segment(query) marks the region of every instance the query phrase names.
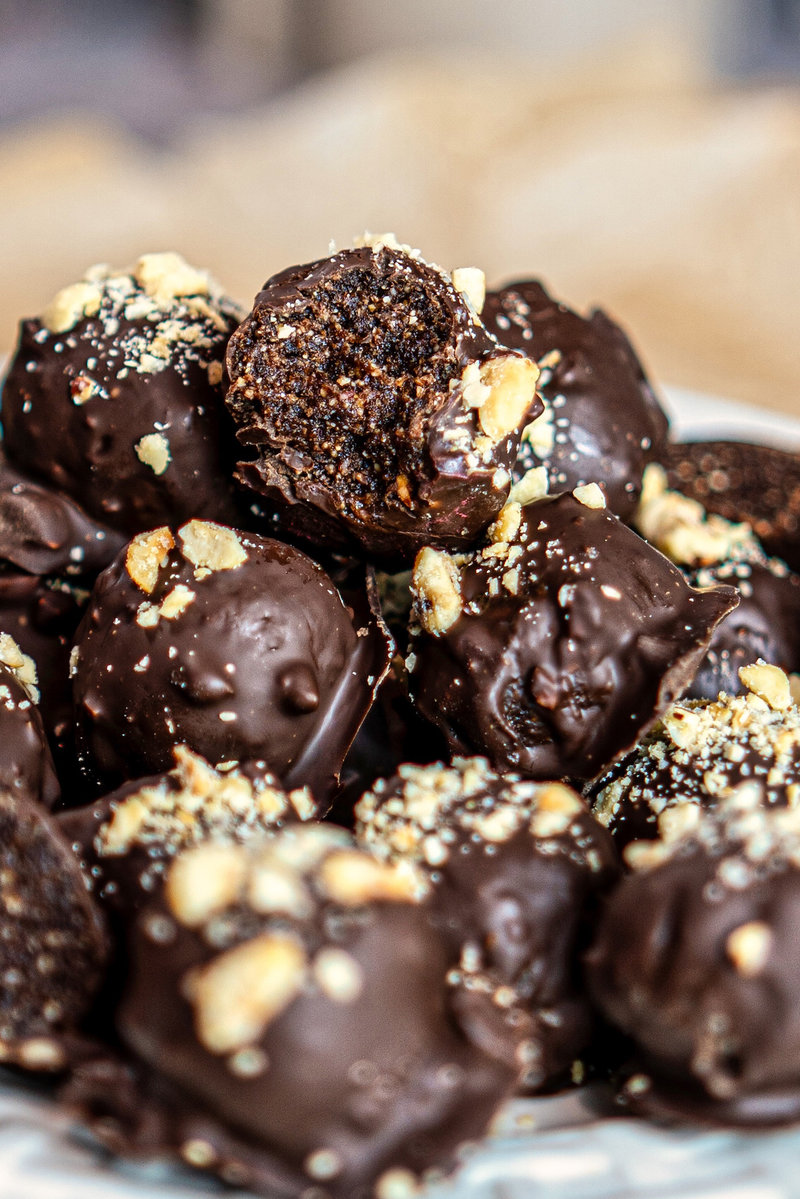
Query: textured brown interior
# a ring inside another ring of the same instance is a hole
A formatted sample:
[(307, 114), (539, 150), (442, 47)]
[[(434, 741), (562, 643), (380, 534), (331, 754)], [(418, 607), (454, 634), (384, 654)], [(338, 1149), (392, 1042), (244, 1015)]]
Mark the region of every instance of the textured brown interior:
[[(291, 447), (304, 452), (303, 473), (326, 484), (335, 476), (340, 495), (344, 484), (349, 499), (357, 503), (381, 500), (386, 492), (412, 492), (412, 479), (423, 471), (421, 420), (447, 394), (449, 381), (459, 372), (450, 340), (452, 319), (432, 282), (398, 270), (379, 275), (368, 270), (350, 268), (330, 275), (308, 292), (306, 308), (289, 307), (282, 313), (271, 310), (270, 335), (251, 347), (258, 400), (250, 406), (248, 436), (254, 441), (266, 440), (276, 447)], [(290, 337), (276, 339), (273, 332), (283, 324), (292, 328)], [(248, 402), (241, 394), (237, 402), (246, 410)]]

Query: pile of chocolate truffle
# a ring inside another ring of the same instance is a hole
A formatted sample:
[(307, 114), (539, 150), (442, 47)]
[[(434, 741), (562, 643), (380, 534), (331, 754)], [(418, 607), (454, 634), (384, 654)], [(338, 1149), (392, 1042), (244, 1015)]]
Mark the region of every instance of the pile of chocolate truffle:
[(0, 1058), (14, 1069), (51, 1074), (61, 1100), (117, 1155), (170, 1158), (277, 1199), (408, 1199), (453, 1167), (507, 1098), (600, 1080), (628, 1111), (751, 1126), (800, 1119), (800, 578), (800, 456), (726, 441), (679, 445), (626, 334), (601, 310), (582, 317), (527, 280), (488, 293), (479, 269), (445, 271), (387, 235), (271, 276), (245, 315), (208, 276), (171, 252), (145, 255), (125, 271), (95, 266), (22, 327), (3, 388), (0, 516)]

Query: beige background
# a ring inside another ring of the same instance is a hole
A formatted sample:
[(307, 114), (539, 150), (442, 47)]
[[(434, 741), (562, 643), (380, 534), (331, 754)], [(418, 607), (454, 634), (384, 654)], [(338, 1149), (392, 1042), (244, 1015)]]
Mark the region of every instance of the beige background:
[(601, 304), (626, 324), (656, 381), (696, 388), (800, 415), (800, 91), (784, 88), (735, 89), (709, 85), (682, 45), (661, 37), (582, 57), (566, 69), (514, 51), (391, 52), (322, 74), (259, 110), (191, 127), (168, 152), (150, 149), (96, 114), (69, 113), (0, 133), (0, 350), (12, 349), (17, 318), (41, 311), (53, 292), (98, 260), (121, 266), (147, 250), (177, 248), (196, 264), (210, 267), (231, 294), (247, 302), (270, 273), (326, 253), (331, 239), (344, 246), (356, 233), (392, 231), (444, 266), (480, 265), (492, 282), (537, 275), (572, 306)]

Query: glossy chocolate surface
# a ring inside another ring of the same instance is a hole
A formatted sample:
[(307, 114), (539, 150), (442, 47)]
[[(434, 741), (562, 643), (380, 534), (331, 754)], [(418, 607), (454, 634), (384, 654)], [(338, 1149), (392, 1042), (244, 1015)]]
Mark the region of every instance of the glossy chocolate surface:
[(686, 694), (691, 697), (715, 699), (720, 693), (737, 694), (745, 690), (739, 679), (739, 669), (761, 659), (790, 673), (800, 671), (800, 576), (790, 572), (780, 560), (764, 558), (750, 562), (733, 560), (687, 573), (692, 586), (733, 585), (739, 590), (740, 600), (736, 609), (721, 621), (715, 630), (707, 654)]
[[(175, 859), (163, 896), (142, 912), (133, 937), (131, 976), (118, 1016), (120, 1035), (146, 1067), (141, 1107), (150, 1108), (149, 1130), (162, 1138), (160, 1148), (266, 1194), (365, 1197), (393, 1181), (411, 1183), (428, 1168), (448, 1166), (457, 1145), (481, 1132), (495, 1106), (513, 1084), (514, 1072), (469, 1043), (453, 1015), (446, 983), (447, 951), (405, 878), (354, 847), (345, 832), (328, 827), (283, 832), (259, 847), (201, 846)], [(105, 1094), (88, 1073), (80, 1090), (82, 1104), (96, 1111)], [(169, 1106), (159, 1099), (159, 1078), (172, 1088)], [(200, 891), (186, 882), (198, 872), (207, 882)], [(108, 1094), (104, 1100), (118, 1111), (124, 1096)], [(173, 1140), (194, 1124), (193, 1142)]]
[(602, 311), (595, 309), (585, 318), (551, 297), (538, 281), (517, 281), (487, 295), (480, 317), (501, 344), (522, 351), (542, 367), (539, 390), (546, 403), (546, 412), (531, 435), (524, 436), (513, 472), (516, 480), (532, 467), (546, 466), (551, 495), (591, 482), (601, 485), (610, 509), (624, 520), (631, 516), (641, 491), (643, 471), (648, 462), (659, 459), (669, 424), (631, 343), (621, 328)]
[(334, 789), (341, 763), (386, 668), (390, 651), (389, 639), (374, 616), (355, 620), (325, 572), (303, 553), (278, 542), (198, 520), (172, 534), (167, 528), (140, 537), (101, 575), (76, 638), (73, 677), (79, 751), (85, 775), (106, 789), (171, 766), (173, 746), (183, 742), (213, 764), (262, 758), (287, 788), (307, 784), (322, 798)]
[(0, 792), (12, 798), (18, 796), (51, 807), (58, 801), (60, 789), (38, 705), (38, 690), (35, 685), (34, 665), (31, 659), (25, 660), (16, 642), (4, 632), (0, 637)]
[(572, 789), (557, 783), (533, 783), (514, 775), (497, 776), (483, 759), (458, 759), (450, 766), (402, 767), (400, 774), (377, 784), (357, 805), (356, 837), (385, 861), (412, 863), (427, 873), (432, 885), (432, 906), (438, 926), (451, 943), (456, 969), (466, 980), (493, 980), (496, 1002), (519, 1007), (527, 1022), (520, 1030), (524, 1090), (535, 1091), (563, 1082), (591, 1038), (594, 1018), (581, 986), (580, 956), (593, 927), (598, 899), (616, 877), (619, 861), (610, 838), (592, 817), (585, 804)]
[(128, 273), (96, 268), (85, 280), (62, 291), (41, 319), (24, 320), (2, 393), (5, 449), (11, 464), (71, 497), (94, 518), (128, 535), (165, 523), (178, 523), (193, 516), (225, 520), (236, 519), (229, 475), (233, 464), (233, 436), (224, 407), (223, 361), (227, 340), (238, 319), (238, 312), (206, 278), (174, 255), (146, 255)]
[(736, 605), (736, 594), (731, 588), (692, 591), (678, 569), (602, 507), (591, 507), (568, 494), (509, 509), (509, 518), (495, 526), (494, 541), (459, 564), (435, 563), (451, 573), (452, 610), (447, 628), (437, 630), (424, 585), (425, 565), (418, 560), (417, 611), (422, 626), (412, 643), (410, 685), (421, 712), (446, 733), (454, 752), (485, 753), (499, 770), (518, 770), (539, 778), (592, 777), (631, 746), (691, 681), (716, 623)]
[(635, 1056), (622, 1096), (634, 1110), (744, 1125), (771, 1124), (797, 1118), (800, 1108), (800, 1014), (795, 999), (800, 980), (796, 919), (800, 906), (800, 858), (797, 811), (764, 807), (757, 794), (733, 795), (722, 808), (701, 815), (695, 825), (669, 842), (653, 842), (649, 856), (640, 855), (637, 869), (622, 881), (609, 902), (588, 961), (588, 976), (592, 991), (608, 1018), (635, 1041)]
[(88, 893), (85, 879), (68, 843), (58, 831), (51, 816), (25, 796), (0, 791), (0, 998), (0, 1051), (3, 1059), (30, 1070), (55, 1071), (64, 1069), (70, 1054), (70, 1040), (89, 1008), (102, 979), (107, 951), (106, 933), (102, 916)]

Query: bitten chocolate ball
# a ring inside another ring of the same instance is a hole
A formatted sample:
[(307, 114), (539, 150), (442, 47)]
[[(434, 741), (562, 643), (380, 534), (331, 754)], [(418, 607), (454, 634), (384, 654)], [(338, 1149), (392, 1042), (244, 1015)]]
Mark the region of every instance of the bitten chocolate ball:
[(514, 1081), (514, 1072), (471, 1044), (454, 1017), (445, 976), (449, 954), (416, 897), (421, 880), (356, 848), (349, 835), (330, 826), (305, 826), (248, 846), (205, 844), (183, 853), (173, 862), (162, 897), (142, 912), (135, 930), (129, 984), (118, 1014), (119, 1033), (145, 1067), (141, 1104), (130, 1125), (123, 1124), (126, 1099), (115, 1078), (88, 1072), (77, 1079), (71, 1095), (86, 1110), (114, 1115), (98, 1121), (98, 1136), (112, 1136), (112, 1144), (178, 1153), (188, 1162), (269, 1195), (351, 1199), (412, 1193), (425, 1171), (449, 1167), (459, 1144), (480, 1134)]
[(800, 948), (796, 931), (800, 901), (800, 816), (797, 810), (764, 807), (758, 783), (736, 789), (715, 811), (686, 808), (686, 821), (672, 820), (669, 839), (647, 843), (634, 860), (635, 871), (623, 879), (609, 901), (586, 965), (590, 987), (607, 1018), (632, 1039), (636, 1050), (621, 1097), (639, 1113), (742, 1125), (776, 1124), (800, 1118), (800, 1011), (796, 1000), (800, 981)]
[(138, 536), (100, 577), (75, 642), (72, 662), (78, 746), (85, 775), (107, 789), (127, 780), (170, 768), (174, 745), (184, 743), (214, 764), (263, 759), (287, 788), (308, 784), (320, 798), (332, 792), (345, 754), (387, 667), (391, 643), (377, 617), (356, 620), (323, 570), (303, 553), (287, 545), (208, 522), (191, 521), (174, 533), (166, 527)]
[(480, 317), (501, 344), (521, 351), (540, 365), (539, 390), (545, 404), (545, 413), (526, 428), (513, 474), (518, 481), (531, 469), (545, 468), (549, 493), (556, 494), (594, 481), (603, 488), (609, 508), (622, 519), (629, 518), (637, 504), (644, 466), (662, 453), (669, 422), (624, 331), (602, 311), (594, 310), (585, 318), (552, 298), (538, 281), (520, 281), (488, 294)]
[(495, 1003), (522, 1007), (530, 1022), (518, 1052), (524, 1061), (523, 1086), (534, 1091), (565, 1079), (592, 1038), (592, 1012), (581, 985), (579, 956), (593, 928), (597, 898), (615, 878), (619, 868), (613, 844), (576, 793), (560, 783), (535, 783), (513, 775), (498, 776), (480, 757), (423, 767), (403, 766), (394, 778), (380, 782), (357, 805), (356, 838), (382, 859), (397, 864), (412, 863), (430, 878), (436, 920), (451, 944), (456, 973), (492, 979)]
[(184, 850), (209, 839), (217, 843), (244, 842), (276, 830), (285, 824), (319, 817), (319, 808), (307, 787), (286, 793), (261, 760), (219, 771), (183, 745), (174, 749), (175, 764), (169, 772), (128, 783), (94, 803), (57, 816), (58, 826), (78, 854), (92, 890), (104, 908), (127, 924), (160, 886), (172, 860)]
[(409, 563), (425, 543), (454, 547), (471, 543), (496, 515), (508, 496), (511, 470), (524, 424), (542, 411), (534, 393), (538, 369), (521, 355), (500, 349), (482, 325), (464, 291), (483, 279), (479, 271), (455, 272), (452, 277), (423, 261), (417, 252), (383, 239), (280, 273), (267, 281), (251, 313), (230, 340), (227, 361), (231, 384), (227, 400), (242, 444), (255, 450), (255, 461), (239, 464), (240, 480), (277, 506), (282, 524), (318, 544), (346, 547), (376, 558)]
[(758, 783), (764, 804), (795, 807), (800, 801), (800, 712), (793, 702), (789, 679), (782, 671), (763, 662), (740, 668), (742, 695), (721, 694), (715, 701), (678, 701), (632, 753), (593, 785), (595, 818), (608, 827), (620, 848), (634, 840), (657, 838), (660, 819), (665, 812), (690, 803), (703, 807), (714, 807), (743, 783)]
[(8, 633), (0, 633), (0, 792), (12, 799), (18, 796), (52, 807), (58, 800), (60, 789), (42, 720), (37, 706), (39, 697), (35, 664), (31, 658), (23, 653), (14, 639)]
[(661, 467), (653, 464), (647, 468), (642, 498), (633, 523), (647, 539), (683, 569), (692, 586), (707, 587), (722, 583), (736, 586), (740, 603), (715, 629), (707, 653), (686, 694), (696, 698), (715, 698), (722, 691), (735, 695), (743, 690), (738, 669), (762, 659), (792, 673), (800, 668), (800, 580), (781, 559), (767, 557), (748, 524), (731, 522), (716, 514), (709, 514), (699, 502), (667, 488), (667, 476)]
[(81, 1042), (80, 1026), (101, 983), (107, 951), (103, 918), (87, 891), (86, 882), (68, 842), (60, 834), (51, 815), (23, 795), (0, 790), (0, 1059), (30, 1070), (60, 1071), (66, 1066)]
[(575, 493), (504, 508), (483, 549), (458, 558), (430, 548), (418, 556), (414, 576), (418, 628), (409, 658), (411, 690), (422, 713), (445, 732), (454, 751), (486, 754), (498, 770), (514, 769), (539, 778), (591, 778), (634, 743), (691, 681), (716, 623), (736, 605), (734, 589), (692, 590), (676, 567), (605, 509), (599, 487), (592, 485)]
[(700, 441), (691, 443), (677, 443), (666, 447), (662, 460), (667, 470), (670, 486), (698, 500), (707, 510), (735, 522), (747, 520), (768, 554), (781, 558), (795, 571), (800, 571), (800, 453), (735, 441)]
[(223, 361), (228, 338), (240, 315), (206, 274), (190, 267), (177, 254), (153, 254), (142, 257), (131, 270), (115, 273), (104, 267), (92, 268), (83, 280), (60, 291), (41, 318), (24, 322), (2, 395), (5, 450), (12, 464), (70, 496), (93, 517), (129, 535), (165, 523), (178, 523), (191, 517), (235, 521), (230, 479), (233, 461), (233, 434), (224, 406)]

